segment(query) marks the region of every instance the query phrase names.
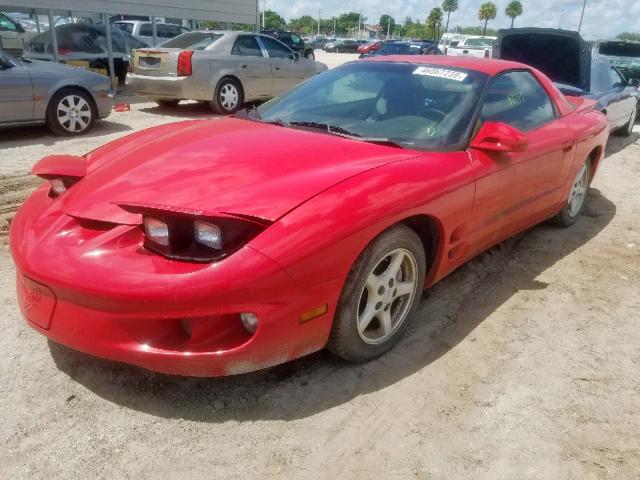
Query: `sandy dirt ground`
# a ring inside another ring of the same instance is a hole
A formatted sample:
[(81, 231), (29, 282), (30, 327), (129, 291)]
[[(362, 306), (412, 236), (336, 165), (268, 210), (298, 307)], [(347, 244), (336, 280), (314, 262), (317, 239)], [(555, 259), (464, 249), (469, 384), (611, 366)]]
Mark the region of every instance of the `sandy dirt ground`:
[[(0, 245), (0, 397), (0, 478), (259, 478), (576, 479), (636, 479), (640, 470), (640, 211), (640, 128), (628, 139), (612, 136), (603, 165), (593, 184), (584, 215), (573, 228), (561, 229), (543, 224), (484, 253), (425, 293), (415, 331), (386, 356), (365, 365), (349, 365), (324, 352), (266, 371), (222, 379), (176, 378), (96, 359), (49, 342), (24, 324), (15, 301), (14, 268), (6, 246)], [(47, 153), (81, 153), (125, 133), (176, 118), (207, 116), (207, 112), (194, 103), (169, 116), (150, 104), (138, 104), (131, 113), (114, 114), (107, 125), (82, 139), (58, 140), (35, 128), (0, 137), (0, 164), (23, 158), (0, 177), (0, 212), (6, 220), (34, 184), (24, 174), (32, 162)]]

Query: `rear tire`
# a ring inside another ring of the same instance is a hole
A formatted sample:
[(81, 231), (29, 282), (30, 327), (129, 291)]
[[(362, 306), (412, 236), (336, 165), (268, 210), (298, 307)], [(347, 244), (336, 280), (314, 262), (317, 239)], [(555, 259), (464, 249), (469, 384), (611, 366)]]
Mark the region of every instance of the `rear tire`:
[(241, 85), (238, 81), (232, 78), (223, 78), (218, 84), (215, 91), (214, 99), (210, 102), (210, 106), (214, 113), (225, 115), (233, 114), (241, 108), (244, 102), (244, 97)]
[(49, 129), (57, 135), (70, 136), (80, 135), (89, 132), (93, 126), (98, 115), (93, 99), (89, 94), (82, 90), (77, 88), (64, 88), (54, 94), (49, 103), (46, 115), (46, 123)]
[(619, 130), (619, 134), (622, 136), (627, 137), (631, 135), (636, 121), (637, 115), (637, 106), (635, 106), (632, 112), (629, 120), (626, 125)]
[(576, 222), (584, 208), (587, 198), (589, 186), (591, 179), (591, 159), (587, 159), (578, 172), (573, 182), (567, 199), (562, 209), (551, 221), (556, 225), (562, 227), (568, 227), (572, 225)]
[(315, 55), (313, 51), (309, 51), (305, 56), (306, 59), (315, 60)]
[(364, 250), (353, 265), (343, 288), (336, 312), (327, 348), (335, 354), (348, 361), (355, 362), (364, 362), (374, 359), (391, 349), (403, 336), (407, 331), (418, 307), (424, 283), (426, 266), (425, 253), (421, 240), (412, 229), (404, 225), (399, 225), (382, 233)]

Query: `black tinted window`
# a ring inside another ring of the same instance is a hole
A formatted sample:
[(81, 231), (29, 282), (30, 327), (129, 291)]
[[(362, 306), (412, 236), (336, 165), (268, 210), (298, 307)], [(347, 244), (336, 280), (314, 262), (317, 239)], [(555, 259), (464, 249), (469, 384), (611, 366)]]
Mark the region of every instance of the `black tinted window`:
[(532, 130), (541, 125), (550, 121), (555, 117), (553, 105), (547, 93), (530, 72), (517, 71), (503, 74), (495, 78), (490, 84), (488, 93), (483, 106), (481, 116), (482, 121), (502, 122), (524, 131)]
[(246, 35), (242, 36), (239, 36), (236, 40), (232, 50), (232, 55), (253, 56), (262, 57), (263, 55), (262, 51), (259, 46), (255, 37), (253, 36)]
[[(150, 24), (141, 24), (140, 27), (139, 31), (139, 35), (144, 36), (151, 36), (153, 35), (152, 30), (152, 25)], [(159, 29), (157, 25), (157, 30), (159, 33)]]
[(224, 35), (220, 34), (203, 32), (189, 32), (178, 36), (164, 43), (163, 47), (199, 50), (203, 50), (212, 44)]
[(271, 38), (267, 37), (260, 37), (267, 50), (270, 58), (289, 58), (291, 51), (290, 49), (281, 43)]

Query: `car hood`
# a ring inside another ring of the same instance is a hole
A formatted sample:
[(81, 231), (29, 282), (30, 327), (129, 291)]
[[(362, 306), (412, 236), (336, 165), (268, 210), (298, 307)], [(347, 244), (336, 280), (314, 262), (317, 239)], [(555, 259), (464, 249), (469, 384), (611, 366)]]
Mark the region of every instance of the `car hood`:
[(590, 86), (591, 55), (589, 45), (584, 41), (578, 32), (555, 29), (531, 28), (500, 30), (493, 56), (500, 59), (520, 62), (536, 68), (548, 76), (552, 81), (588, 91)]
[(61, 198), (65, 213), (74, 217), (121, 224), (140, 224), (140, 215), (126, 211), (118, 205), (129, 205), (185, 212), (208, 216), (219, 214), (243, 215), (274, 221), (318, 193), (350, 177), (385, 164), (417, 156), (418, 152), (346, 139), (321, 133), (291, 129), (248, 120), (227, 118), (204, 121), (190, 121), (153, 128), (113, 142), (87, 155), (87, 175)]

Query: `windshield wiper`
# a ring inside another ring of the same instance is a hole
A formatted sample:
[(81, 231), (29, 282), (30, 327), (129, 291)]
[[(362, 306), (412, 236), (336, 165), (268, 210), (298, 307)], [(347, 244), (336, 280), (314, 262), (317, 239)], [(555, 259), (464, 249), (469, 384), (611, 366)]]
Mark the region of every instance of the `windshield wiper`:
[(299, 121), (289, 122), (289, 126), (296, 126), (317, 129), (325, 131), (330, 134), (344, 138), (366, 142), (393, 146), (401, 148), (405, 148), (403, 144), (386, 137), (366, 137), (338, 126), (334, 126), (324, 123), (308, 121), (306, 122)]

